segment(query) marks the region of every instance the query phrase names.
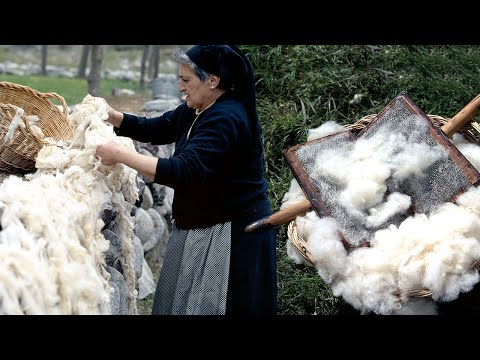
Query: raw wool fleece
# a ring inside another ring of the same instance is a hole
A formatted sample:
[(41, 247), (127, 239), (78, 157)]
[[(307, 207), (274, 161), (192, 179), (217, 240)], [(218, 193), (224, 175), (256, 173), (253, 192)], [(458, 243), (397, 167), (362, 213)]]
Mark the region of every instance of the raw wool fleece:
[(137, 314), (136, 301), (136, 280), (133, 264), (133, 223), (130, 213), (138, 197), (136, 182), (137, 172), (121, 164), (108, 167), (103, 165), (95, 154), (97, 145), (111, 140), (134, 150), (133, 140), (116, 136), (111, 125), (103, 121), (108, 118), (105, 100), (87, 95), (81, 104), (77, 105), (69, 119), (77, 130), (69, 143), (60, 142), (43, 147), (38, 154), (36, 161), (37, 171), (22, 178), (12, 175), (6, 178), (0, 186), (0, 314), (111, 314), (110, 297), (113, 291), (108, 282), (110, 275), (106, 270), (105, 253), (110, 245), (101, 233), (104, 223), (101, 219), (102, 204), (109, 202), (118, 214), (116, 232), (122, 242), (122, 255), (120, 259), (127, 285), (129, 314)]
[[(296, 218), (298, 236), (304, 239), (312, 261), (319, 275), (331, 288), (334, 295), (343, 297), (346, 301), (362, 313), (391, 314), (437, 314), (435, 301), (453, 301), (463, 292), (469, 292), (480, 279), (478, 272), (470, 267), (480, 258), (480, 188), (472, 186), (454, 202), (447, 202), (428, 215), (419, 213), (409, 217), (398, 226), (392, 225), (376, 232), (370, 242), (370, 247), (356, 249), (348, 254), (343, 246), (339, 235), (341, 231), (334, 217), (318, 217), (315, 211), (311, 211), (304, 215)], [(462, 135), (455, 134), (452, 140), (455, 145), (476, 168), (480, 170), (480, 147), (466, 141)], [(281, 210), (306, 199), (296, 179), (292, 179), (289, 190), (284, 194)], [(313, 136), (309, 140), (338, 131), (338, 127), (328, 124), (308, 133)], [(287, 240), (287, 254), (296, 264), (306, 263), (291, 242)], [(409, 290), (429, 289), (433, 295), (429, 298), (407, 298)], [(402, 293), (401, 302), (394, 292), (398, 290)], [(412, 150), (411, 156), (423, 156), (423, 150), (418, 155)]]

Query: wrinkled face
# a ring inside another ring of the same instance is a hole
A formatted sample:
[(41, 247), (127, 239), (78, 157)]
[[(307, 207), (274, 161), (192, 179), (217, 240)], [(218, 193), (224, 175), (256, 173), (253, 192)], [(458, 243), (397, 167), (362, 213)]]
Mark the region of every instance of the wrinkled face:
[(210, 88), (210, 83), (208, 78), (204, 83), (198, 78), (193, 70), (188, 66), (184, 64), (180, 64), (179, 71), (179, 80), (177, 89), (185, 94), (186, 100), (185, 98), (188, 107), (198, 110), (202, 110), (213, 102), (215, 99)]

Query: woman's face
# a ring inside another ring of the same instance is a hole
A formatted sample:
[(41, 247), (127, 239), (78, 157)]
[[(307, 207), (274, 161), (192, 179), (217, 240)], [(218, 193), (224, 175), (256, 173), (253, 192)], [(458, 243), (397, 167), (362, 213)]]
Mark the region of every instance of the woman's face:
[(188, 65), (180, 64), (179, 71), (179, 80), (177, 88), (179, 92), (183, 92), (185, 96), (185, 100), (188, 107), (198, 110), (202, 110), (209, 105), (216, 99), (212, 96), (212, 92), (209, 88), (209, 81), (202, 82), (195, 73)]

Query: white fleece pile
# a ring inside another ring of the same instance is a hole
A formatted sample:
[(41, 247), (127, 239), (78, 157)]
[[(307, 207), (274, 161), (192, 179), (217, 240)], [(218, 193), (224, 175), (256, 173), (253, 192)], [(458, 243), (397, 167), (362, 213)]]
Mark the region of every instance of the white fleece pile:
[(77, 105), (69, 119), (76, 130), (72, 140), (67, 143), (61, 142), (43, 147), (38, 154), (36, 162), (37, 171), (22, 178), (11, 174), (0, 186), (0, 215), (1, 219), (0, 246), (0, 314), (111, 314), (110, 301), (113, 288), (108, 285), (109, 274), (106, 270), (105, 255), (110, 243), (100, 234), (104, 224), (101, 218), (102, 204), (110, 202), (118, 213), (117, 220), (118, 235), (122, 241), (122, 255), (121, 261), (129, 293), (129, 313), (136, 314), (136, 281), (133, 265), (133, 223), (129, 214), (138, 196), (135, 171), (121, 164), (109, 167), (103, 166), (95, 155), (96, 145), (112, 140), (134, 150), (133, 140), (115, 136), (111, 125), (104, 123), (107, 116), (106, 104), (103, 99), (87, 95), (81, 104)]
[[(414, 313), (430, 314), (436, 312), (435, 301), (451, 301), (457, 298), (461, 292), (469, 292), (480, 279), (478, 272), (472, 268), (473, 263), (480, 258), (480, 188), (472, 186), (453, 203), (446, 203), (429, 215), (418, 213), (408, 218), (398, 226), (392, 225), (375, 233), (368, 248), (358, 248), (348, 254), (341, 242), (339, 225), (333, 217), (319, 218), (314, 211), (296, 218), (298, 235), (303, 238), (320, 277), (330, 285), (335, 296), (341, 296), (349, 303), (363, 313), (391, 314)], [(356, 159), (371, 171), (365, 172), (371, 177), (349, 181), (352, 176), (344, 171), (354, 166), (352, 153), (345, 153), (343, 161), (337, 153), (321, 159), (325, 163), (318, 162), (318, 171), (329, 171), (331, 179), (336, 179), (348, 189), (339, 199), (350, 211), (364, 217), (366, 226), (380, 224), (393, 214), (406, 211), (409, 201), (399, 193), (381, 205), (378, 199), (385, 193), (384, 179), (389, 176), (403, 177), (421, 170), (443, 154), (435, 149), (408, 147), (403, 153), (398, 151), (401, 139), (390, 137), (372, 144), (360, 142), (354, 146), (360, 146)], [(480, 162), (480, 147), (468, 142), (459, 134), (454, 134), (453, 141), (457, 147), (478, 170)], [(294, 178), (283, 200), (282, 209), (306, 198)], [(407, 295), (410, 290), (427, 289), (432, 292), (432, 297), (421, 301), (408, 299)], [(294, 246), (287, 240), (287, 253), (295, 263), (305, 263)], [(403, 167), (398, 171), (387, 162), (387, 158), (403, 164), (415, 164), (415, 167)], [(330, 133), (321, 127), (309, 133), (326, 135)], [(370, 210), (375, 206), (379, 207), (377, 212)], [(327, 128), (336, 129), (329, 124)]]

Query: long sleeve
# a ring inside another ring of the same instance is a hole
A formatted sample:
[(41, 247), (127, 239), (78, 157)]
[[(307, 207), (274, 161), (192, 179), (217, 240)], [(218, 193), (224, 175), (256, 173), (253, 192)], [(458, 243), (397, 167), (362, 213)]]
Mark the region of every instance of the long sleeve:
[(156, 117), (147, 117), (124, 113), (124, 118), (120, 127), (115, 129), (116, 134), (120, 136), (126, 136), (141, 142), (149, 142), (156, 145), (161, 145), (173, 143), (177, 140), (178, 126), (181, 111), (180, 107), (174, 110), (166, 112), (160, 116)]

